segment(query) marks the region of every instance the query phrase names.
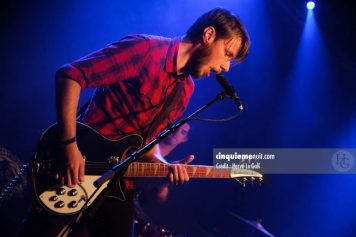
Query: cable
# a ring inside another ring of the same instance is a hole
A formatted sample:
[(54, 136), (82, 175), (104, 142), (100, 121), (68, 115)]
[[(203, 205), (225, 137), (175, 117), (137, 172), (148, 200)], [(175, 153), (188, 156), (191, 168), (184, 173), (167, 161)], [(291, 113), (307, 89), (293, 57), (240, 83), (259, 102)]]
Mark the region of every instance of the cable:
[(226, 122), (234, 119), (238, 117), (241, 113), (241, 111), (240, 111), (234, 115), (224, 119), (215, 119), (199, 118), (189, 118), (185, 119), (188, 121), (191, 120), (195, 120), (209, 122), (219, 123), (220, 122)]

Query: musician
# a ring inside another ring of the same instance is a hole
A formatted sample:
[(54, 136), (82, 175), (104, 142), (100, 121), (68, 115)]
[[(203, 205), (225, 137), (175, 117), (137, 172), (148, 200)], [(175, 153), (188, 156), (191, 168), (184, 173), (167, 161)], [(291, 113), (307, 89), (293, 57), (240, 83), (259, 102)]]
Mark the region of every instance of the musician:
[[(246, 31), (239, 19), (226, 9), (216, 8), (200, 16), (187, 31), (184, 36), (171, 39), (158, 36), (146, 35), (130, 35), (95, 52), (62, 67), (56, 72), (56, 95), (58, 122), (60, 129), (63, 158), (57, 176), (59, 181), (70, 187), (84, 181), (84, 170), (85, 162), (76, 143), (76, 116), (79, 97), (82, 89), (95, 87), (96, 89), (89, 105), (78, 120), (93, 128), (105, 137), (112, 139), (118, 139), (132, 133), (140, 135), (145, 138), (145, 143), (152, 141), (158, 133), (164, 129), (168, 123), (176, 121), (183, 113), (194, 90), (194, 85), (192, 77), (196, 79), (209, 76), (211, 72), (219, 73), (223, 71), (228, 71), (232, 62), (241, 62), (247, 55), (249, 48), (249, 39)], [(88, 219), (88, 225), (91, 236), (130, 236), (131, 232), (133, 207), (132, 208), (133, 182), (126, 181), (125, 186), (126, 201), (122, 202), (114, 198), (109, 198), (99, 207), (94, 216)], [(172, 164), (172, 171), (167, 175), (171, 183), (182, 183), (188, 181), (189, 177), (186, 170), (178, 164)], [(158, 145), (145, 155), (144, 160), (152, 162), (165, 162)], [(165, 114), (166, 109), (170, 112)]]
[[(163, 140), (159, 143), (159, 148), (161, 152), (161, 153), (166, 159), (167, 161), (167, 156), (179, 145), (188, 141), (188, 135), (190, 130), (190, 126), (187, 122), (181, 126), (181, 127), (177, 129), (177, 131)], [(169, 191), (168, 184), (164, 184), (162, 185), (157, 186), (156, 191), (157, 189), (157, 202), (162, 203), (166, 202), (168, 195)], [(189, 156), (184, 160), (178, 163), (182, 163), (187, 164), (194, 160), (194, 156), (192, 155)]]
[[(3, 147), (0, 147), (0, 187), (1, 189), (5, 187), (12, 178), (20, 171), (21, 163), (19, 159), (13, 154), (10, 151)], [(27, 183), (27, 179), (25, 179), (20, 183), (14, 187), (14, 192), (10, 195), (20, 196), (23, 194), (23, 190)]]
[[(187, 123), (185, 123), (172, 134), (166, 138), (162, 140), (159, 144), (159, 149), (167, 164), (169, 162), (168, 158), (171, 152), (179, 145), (188, 141), (188, 136), (191, 126)], [(154, 195), (145, 193), (149, 196), (155, 196), (156, 200), (160, 205), (166, 202), (168, 196), (169, 190), (167, 183), (162, 183), (159, 179), (157, 183), (156, 183), (151, 180), (148, 181), (144, 180), (140, 180), (140, 189), (146, 189), (150, 190), (150, 186), (155, 185), (154, 190)], [(184, 164), (188, 164), (194, 160), (194, 156), (190, 154), (186, 159), (175, 163)]]
[[(1, 190), (0, 199), (0, 224), (1, 236), (12, 236), (16, 230), (16, 226), (20, 223), (23, 216), (27, 208), (29, 201), (29, 197), (25, 194), (28, 188), (26, 176), (22, 174), (21, 170), (22, 164), (18, 157), (4, 147), (0, 147), (0, 192)], [(21, 176), (16, 176), (18, 174)]]
[[(169, 192), (169, 187), (168, 183), (161, 180), (144, 179), (140, 179), (135, 181), (135, 186), (140, 190), (139, 194), (135, 196), (134, 204), (136, 217), (135, 220), (135, 225), (134, 236), (163, 236), (164, 234), (168, 235), (167, 233), (167, 229), (157, 225), (153, 222), (155, 221), (150, 218), (152, 217), (150, 213), (146, 214), (146, 211), (152, 211), (158, 213), (157, 205), (161, 206), (159, 208), (160, 210), (162, 206), (167, 200)], [(180, 127), (172, 134), (164, 139), (159, 143), (159, 148), (161, 153), (166, 161), (170, 161), (169, 156), (174, 149), (179, 145), (188, 141), (188, 135), (190, 131), (190, 126), (187, 122)], [(194, 158), (193, 154), (186, 159), (185, 158), (184, 163), (190, 163)], [(161, 232), (163, 228), (166, 232)]]
[(188, 141), (188, 137), (191, 127), (187, 122), (180, 127), (171, 135), (164, 139), (159, 143), (159, 146), (161, 153), (163, 156), (164, 157), (168, 156), (177, 146)]

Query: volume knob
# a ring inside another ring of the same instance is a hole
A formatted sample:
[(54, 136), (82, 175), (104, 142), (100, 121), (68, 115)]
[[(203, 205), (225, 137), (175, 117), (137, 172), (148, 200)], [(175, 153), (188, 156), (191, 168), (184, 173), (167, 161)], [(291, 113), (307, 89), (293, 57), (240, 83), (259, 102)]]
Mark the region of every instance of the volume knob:
[(60, 188), (57, 190), (57, 194), (60, 195), (64, 195), (66, 193), (66, 189), (64, 188)]
[(69, 207), (72, 208), (76, 208), (78, 206), (78, 202), (74, 201), (73, 201), (69, 203)]
[(71, 196), (76, 196), (78, 194), (78, 190), (74, 189), (71, 190), (67, 193)]
[(63, 201), (58, 201), (55, 205), (56, 208), (63, 208), (65, 204)]

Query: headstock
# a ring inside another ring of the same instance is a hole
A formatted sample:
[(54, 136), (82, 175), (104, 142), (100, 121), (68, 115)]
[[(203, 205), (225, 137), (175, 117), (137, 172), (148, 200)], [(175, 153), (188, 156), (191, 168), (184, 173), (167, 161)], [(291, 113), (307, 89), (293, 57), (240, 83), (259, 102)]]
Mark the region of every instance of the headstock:
[(255, 183), (256, 182), (260, 184), (263, 180), (263, 175), (257, 172), (252, 170), (236, 168), (232, 168), (231, 171), (230, 176), (240, 183), (241, 185), (245, 187), (247, 182)]

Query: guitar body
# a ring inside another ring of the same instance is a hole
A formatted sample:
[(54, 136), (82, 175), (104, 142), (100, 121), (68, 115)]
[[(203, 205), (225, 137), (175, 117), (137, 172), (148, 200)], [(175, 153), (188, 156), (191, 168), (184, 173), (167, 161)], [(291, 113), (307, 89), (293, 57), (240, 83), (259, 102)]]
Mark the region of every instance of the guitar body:
[[(108, 170), (111, 166), (115, 165), (121, 160), (125, 158), (126, 153), (130, 150), (135, 150), (141, 146), (143, 141), (142, 137), (138, 135), (130, 135), (118, 140), (111, 140), (104, 137), (91, 128), (81, 123), (77, 122), (77, 141), (78, 147), (85, 159), (85, 181), (77, 185), (73, 188), (69, 188), (60, 184), (54, 177), (57, 163), (60, 153), (58, 125), (53, 125), (46, 130), (41, 137), (31, 165), (31, 172), (33, 191), (38, 203), (48, 211), (60, 215), (69, 215), (78, 213), (84, 205), (85, 201), (95, 192), (93, 200), (107, 185), (103, 185), (100, 190), (96, 191), (93, 183), (97, 178)], [(91, 202), (86, 205), (90, 206)]]

